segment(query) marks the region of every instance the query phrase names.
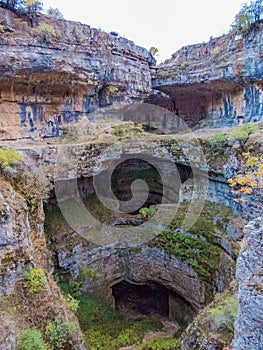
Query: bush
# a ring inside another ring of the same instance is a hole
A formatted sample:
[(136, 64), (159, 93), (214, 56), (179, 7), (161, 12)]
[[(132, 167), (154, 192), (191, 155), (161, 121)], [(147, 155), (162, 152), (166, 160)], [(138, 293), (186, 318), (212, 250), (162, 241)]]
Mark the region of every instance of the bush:
[(119, 347), (127, 346), (139, 343), (141, 339), (141, 337), (137, 334), (136, 329), (132, 328), (126, 328), (128, 329), (124, 329), (118, 336), (116, 340), (116, 345)]
[(110, 336), (106, 334), (104, 334), (100, 331), (95, 329), (89, 329), (85, 334), (84, 338), (85, 342), (87, 345), (89, 350), (115, 350), (115, 347)]
[(116, 86), (108, 86), (107, 89), (108, 93), (113, 94), (118, 92), (119, 90), (120, 89)]
[(24, 283), (24, 285), (28, 290), (31, 294), (36, 293), (42, 290), (46, 289), (45, 280), (45, 276), (44, 271), (40, 268), (34, 268), (36, 269), (31, 268), (30, 270), (24, 273), (24, 276), (26, 280)]
[(228, 143), (228, 139), (226, 135), (219, 131), (216, 131), (213, 136), (209, 139), (209, 143), (210, 145), (218, 147), (219, 146), (226, 146)]
[(60, 318), (56, 318), (53, 322), (49, 322), (46, 327), (46, 336), (50, 345), (52, 350), (59, 349), (63, 349), (64, 347), (67, 343), (70, 337), (72, 331), (76, 330), (76, 326), (75, 324), (71, 322), (67, 322)]
[(118, 125), (115, 127), (114, 134), (116, 136), (121, 137), (125, 135), (125, 127), (122, 125)]
[(150, 340), (136, 348), (136, 350), (175, 350), (180, 348), (180, 339), (168, 339), (156, 337)]
[(92, 279), (96, 279), (100, 277), (101, 277), (101, 273), (98, 271), (92, 268), (88, 267), (81, 269), (78, 276), (78, 280), (83, 282), (84, 281), (89, 278)]
[(53, 26), (46, 23), (41, 23), (37, 28), (37, 29), (45, 34), (55, 36), (56, 34), (55, 30)]
[(150, 208), (144, 207), (139, 210), (139, 214), (143, 216), (144, 218), (153, 217), (156, 213), (156, 209), (151, 207)]
[(80, 301), (74, 298), (71, 294), (67, 294), (66, 297), (67, 302), (70, 309), (74, 312), (76, 312), (78, 310)]
[(224, 299), (223, 304), (216, 308), (213, 308), (209, 310), (210, 316), (210, 318), (214, 324), (214, 325), (217, 330), (221, 329), (225, 329), (231, 332), (234, 332), (234, 321), (235, 321), (238, 309), (238, 301), (236, 296), (231, 296)]
[(57, 8), (49, 7), (47, 11), (47, 15), (50, 17), (58, 19), (64, 19), (63, 15), (59, 9)]
[(19, 164), (23, 159), (23, 157), (14, 150), (0, 148), (0, 164), (4, 169), (12, 165)]
[(48, 348), (47, 347), (42, 337), (42, 335), (40, 331), (34, 328), (28, 328), (21, 332), (19, 336), (17, 341), (17, 345), (19, 350), (45, 350)]
[(256, 124), (252, 122), (240, 126), (231, 132), (229, 136), (229, 140), (233, 142), (237, 140), (241, 140), (240, 141), (248, 139), (250, 135), (254, 133), (259, 129), (257, 124)]

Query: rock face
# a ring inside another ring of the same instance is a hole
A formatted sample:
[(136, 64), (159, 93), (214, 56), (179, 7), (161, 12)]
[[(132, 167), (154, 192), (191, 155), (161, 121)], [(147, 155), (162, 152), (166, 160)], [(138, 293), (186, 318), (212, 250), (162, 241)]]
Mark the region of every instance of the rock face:
[[(0, 61), (0, 112), (1, 116), (0, 125), (0, 139), (12, 139), (32, 137), (60, 136), (62, 125), (77, 119), (81, 115), (87, 115), (99, 107), (103, 107), (116, 102), (130, 102), (136, 100), (141, 100), (148, 95), (151, 90), (151, 79), (149, 66), (156, 63), (151, 54), (145, 49), (137, 46), (132, 42), (119, 36), (115, 33), (110, 34), (81, 24), (68, 21), (51, 19), (41, 15), (38, 19), (40, 29), (28, 27), (28, 24), (11, 12), (0, 8), (0, 19), (4, 26), (4, 31), (0, 35), (1, 48)], [(54, 31), (41, 30), (41, 25), (48, 23)]]
[(239, 284), (239, 309), (237, 319), (235, 325), (235, 329), (234, 350), (258, 350), (262, 349), (263, 339), (262, 329), (263, 319), (263, 312), (262, 308), (263, 300), (263, 267), (262, 263), (263, 243), (263, 222), (262, 218), (258, 218), (248, 224), (244, 230), (244, 245), (237, 262), (237, 277)]
[(28, 267), (31, 264), (41, 264), (44, 268), (48, 268), (49, 262), (47, 251), (43, 248), (36, 256), (34, 249), (35, 244), (45, 244), (45, 238), (43, 228), (43, 222), (44, 216), (40, 209), (37, 215), (39, 224), (38, 226), (38, 230), (32, 225), (30, 225), (30, 221), (28, 213), (28, 208), (25, 202), (14, 190), (9, 184), (1, 181), (1, 188), (0, 201), (1, 207), (0, 236), (1, 252), (0, 250), (1, 268), (1, 277), (0, 298), (11, 293), (12, 292), (17, 281)]
[[(76, 329), (72, 335), (72, 349), (85, 350), (86, 348), (83, 341), (81, 332), (79, 328), (77, 319), (69, 309), (59, 289), (50, 274), (52, 271), (52, 266), (46, 243), (44, 232), (44, 215), (40, 202), (38, 207), (33, 216), (25, 201), (8, 183), (1, 180), (0, 207), (0, 279), (1, 283), (0, 290), (0, 312), (1, 330), (0, 339), (1, 349), (6, 350), (15, 350), (17, 337), (23, 329), (34, 326), (39, 326), (38, 320), (40, 320), (40, 327), (44, 328), (47, 322), (51, 321), (59, 314), (76, 323)], [(27, 294), (23, 287), (21, 280), (25, 271), (30, 267), (41, 267), (45, 272), (46, 283), (47, 289), (35, 294)]]
[(166, 107), (172, 110), (190, 125), (205, 125), (219, 127), (236, 124), (241, 120), (246, 122), (263, 120), (263, 93), (262, 82), (263, 62), (262, 58), (263, 44), (263, 25), (259, 23), (253, 27), (249, 35), (243, 37), (232, 32), (219, 38), (211, 39), (209, 43), (188, 46), (184, 47), (174, 54), (171, 59), (167, 60), (157, 68), (156, 72), (153, 76), (153, 88), (163, 93), (156, 93), (150, 98), (150, 102)]

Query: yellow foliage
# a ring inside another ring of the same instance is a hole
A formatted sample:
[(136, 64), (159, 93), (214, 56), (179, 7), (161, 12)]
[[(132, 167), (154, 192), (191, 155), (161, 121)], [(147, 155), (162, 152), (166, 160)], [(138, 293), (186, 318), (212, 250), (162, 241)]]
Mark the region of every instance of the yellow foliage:
[(249, 167), (254, 167), (258, 162), (258, 158), (256, 157), (249, 157), (246, 163), (246, 166)]
[[(250, 156), (250, 152), (241, 154), (246, 160), (245, 164), (246, 170), (245, 174), (239, 174), (234, 178), (228, 179), (228, 183), (230, 187), (235, 187), (235, 191), (232, 191), (238, 196), (246, 195), (250, 195), (253, 193), (253, 189), (256, 188), (260, 189), (263, 185), (263, 156), (260, 157)], [(241, 201), (242, 202), (247, 202), (247, 200), (243, 198), (240, 199), (236, 198), (233, 200), (237, 203)]]

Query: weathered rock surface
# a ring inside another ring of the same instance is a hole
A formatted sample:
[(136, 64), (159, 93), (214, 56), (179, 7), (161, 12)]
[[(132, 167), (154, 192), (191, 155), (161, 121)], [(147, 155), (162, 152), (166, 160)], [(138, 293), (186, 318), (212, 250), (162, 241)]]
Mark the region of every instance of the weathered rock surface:
[(153, 76), (153, 88), (162, 92), (154, 94), (149, 101), (168, 108), (172, 110), (190, 125), (209, 126), (221, 127), (227, 125), (236, 125), (240, 115), (245, 122), (252, 121), (258, 121), (263, 119), (263, 95), (262, 82), (263, 62), (262, 58), (263, 42), (262, 38), (263, 32), (263, 25), (259, 23), (253, 27), (249, 35), (243, 37), (232, 32), (219, 38), (212, 38), (208, 43), (186, 46), (173, 54), (171, 59), (167, 60), (158, 67), (156, 72)]
[[(1, 179), (0, 208), (0, 279), (1, 283), (0, 290), (0, 310), (1, 330), (0, 339), (1, 349), (6, 350), (16, 350), (16, 340), (20, 332), (25, 328), (40, 325), (36, 323), (42, 320), (41, 328), (49, 321), (53, 321), (52, 317), (59, 315), (64, 316), (69, 320), (76, 323), (76, 329), (72, 335), (73, 349), (86, 350), (77, 320), (73, 313), (69, 310), (67, 304), (49, 272), (52, 272), (52, 265), (50, 259), (50, 254), (47, 249), (44, 231), (44, 214), (40, 203), (34, 214), (30, 211), (24, 199), (6, 182)], [(22, 278), (24, 273), (30, 267), (40, 267), (46, 271), (46, 281), (47, 289), (40, 292), (42, 296), (34, 295), (29, 295), (24, 292)]]
[(234, 350), (262, 350), (263, 338), (262, 328), (263, 324), (263, 263), (262, 259), (263, 249), (263, 222), (262, 218), (258, 218), (249, 223), (244, 230), (244, 245), (237, 262), (237, 271), (236, 273), (239, 285), (239, 309), (237, 319), (235, 323), (235, 329)]
[(57, 136), (61, 135), (61, 126), (76, 119), (81, 115), (87, 115), (99, 107), (103, 107), (116, 102), (130, 102), (136, 100), (141, 100), (148, 95), (151, 89), (151, 79), (149, 66), (154, 64), (155, 60), (147, 50), (137, 46), (132, 42), (115, 34), (110, 34), (81, 24), (68, 21), (51, 19), (44, 16), (38, 18), (39, 24), (47, 23), (53, 27), (55, 35), (35, 28), (31, 28), (13, 13), (0, 7), (0, 19), (4, 26), (12, 29), (0, 33), (1, 50), (0, 59), (0, 112), (1, 116), (0, 125), (0, 139), (12, 139), (32, 137)]

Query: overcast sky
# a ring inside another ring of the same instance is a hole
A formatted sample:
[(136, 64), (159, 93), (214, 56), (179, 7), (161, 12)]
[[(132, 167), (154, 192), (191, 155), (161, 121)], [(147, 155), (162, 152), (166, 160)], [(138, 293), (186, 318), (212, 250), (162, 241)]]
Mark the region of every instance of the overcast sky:
[(243, 4), (244, 0), (166, 0), (159, 1), (151, 0), (51, 0), (44, 0), (44, 10), (50, 6), (59, 8), (65, 18), (81, 22), (108, 31), (116, 31), (121, 35), (132, 40), (137, 44), (145, 47), (148, 49), (152, 46), (158, 47), (160, 54), (158, 58), (158, 62), (170, 57), (172, 53), (185, 45), (207, 41), (209, 40), (210, 36), (219, 36), (228, 31), (235, 15)]

